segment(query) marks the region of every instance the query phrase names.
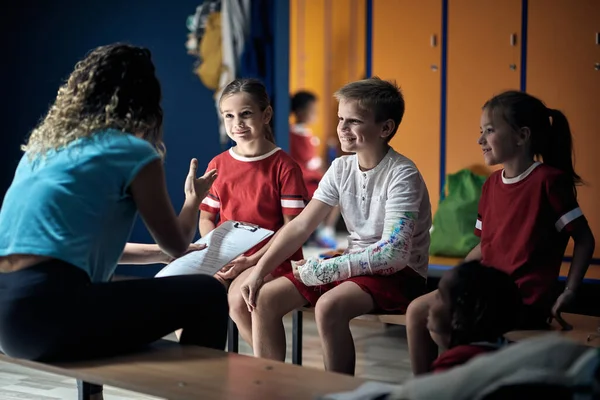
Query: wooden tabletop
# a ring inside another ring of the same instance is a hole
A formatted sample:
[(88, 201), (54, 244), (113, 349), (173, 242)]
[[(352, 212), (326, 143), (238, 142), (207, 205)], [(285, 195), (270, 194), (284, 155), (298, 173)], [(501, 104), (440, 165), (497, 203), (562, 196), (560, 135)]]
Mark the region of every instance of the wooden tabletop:
[(173, 342), (161, 341), (154, 345), (147, 352), (94, 361), (57, 364), (44, 364), (23, 360), (16, 360), (0, 354), (0, 360), (9, 362), (98, 384), (102, 384), (173, 400), (210, 399), (246, 399), (253, 400), (282, 399), (314, 399), (328, 393), (353, 390), (366, 381), (358, 378), (311, 368), (292, 365), (252, 357), (192, 346), (183, 347)]

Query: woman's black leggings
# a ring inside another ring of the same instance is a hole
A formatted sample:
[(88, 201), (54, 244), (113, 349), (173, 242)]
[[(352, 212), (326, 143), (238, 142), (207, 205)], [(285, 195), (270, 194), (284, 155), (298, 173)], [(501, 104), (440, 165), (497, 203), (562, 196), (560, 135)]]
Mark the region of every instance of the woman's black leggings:
[(62, 261), (52, 260), (16, 272), (0, 273), (0, 347), (3, 352), (13, 357), (44, 361), (66, 361), (115, 355), (139, 349), (179, 329), (183, 329), (180, 344), (224, 349), (226, 340), (228, 316), (228, 308), (226, 292), (222, 284), (212, 277), (204, 275), (194, 275), (160, 278), (131, 280), (93, 284), (83, 270)]

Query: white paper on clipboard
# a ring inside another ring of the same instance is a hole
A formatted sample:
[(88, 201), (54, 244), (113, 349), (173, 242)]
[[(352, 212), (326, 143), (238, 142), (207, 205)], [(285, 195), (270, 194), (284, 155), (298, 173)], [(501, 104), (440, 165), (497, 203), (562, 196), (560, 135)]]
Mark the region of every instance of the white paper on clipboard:
[(198, 244), (206, 244), (207, 248), (203, 250), (193, 252), (185, 255), (175, 260), (163, 268), (155, 277), (163, 277), (180, 275), (201, 274), (213, 275), (234, 259), (252, 248), (267, 238), (273, 235), (273, 231), (261, 228), (255, 225), (237, 221), (227, 221), (196, 242)]

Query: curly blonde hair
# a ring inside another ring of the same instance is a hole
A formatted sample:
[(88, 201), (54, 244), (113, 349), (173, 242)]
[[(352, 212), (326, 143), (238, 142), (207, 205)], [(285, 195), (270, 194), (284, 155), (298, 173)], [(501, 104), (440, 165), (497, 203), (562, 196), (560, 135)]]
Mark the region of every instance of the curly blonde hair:
[(44, 154), (50, 150), (61, 148), (80, 138), (91, 137), (96, 133), (110, 128), (138, 136), (151, 143), (163, 155), (165, 150), (162, 135), (163, 112), (161, 106), (161, 87), (155, 73), (150, 51), (144, 48), (118, 43), (99, 47), (93, 50), (82, 60), (78, 62), (66, 82), (58, 91), (56, 99), (45, 117), (31, 133), (27, 143), (22, 146), (22, 150), (31, 154)]

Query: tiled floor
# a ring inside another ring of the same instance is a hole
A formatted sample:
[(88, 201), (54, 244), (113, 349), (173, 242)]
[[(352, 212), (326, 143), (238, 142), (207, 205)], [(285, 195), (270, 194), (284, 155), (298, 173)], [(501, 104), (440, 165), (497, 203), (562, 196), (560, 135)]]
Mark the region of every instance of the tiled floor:
[[(398, 383), (405, 381), (411, 376), (406, 342), (403, 327), (386, 328), (383, 324), (361, 321), (354, 321), (351, 326), (355, 342), (357, 357), (356, 375), (369, 379)], [(77, 396), (75, 381), (58, 376), (0, 362), (0, 400), (75, 400)], [(320, 342), (312, 314), (307, 313), (304, 319), (303, 366), (310, 368), (323, 368)], [(113, 388), (106, 387), (104, 393), (105, 400), (153, 399), (153, 398)], [(288, 358), (287, 362), (291, 362), (291, 317), (285, 317), (286, 334), (288, 339)], [(251, 354), (251, 348), (240, 339), (240, 354)], [(310, 247), (305, 249), (305, 258), (318, 253), (319, 249)]]

